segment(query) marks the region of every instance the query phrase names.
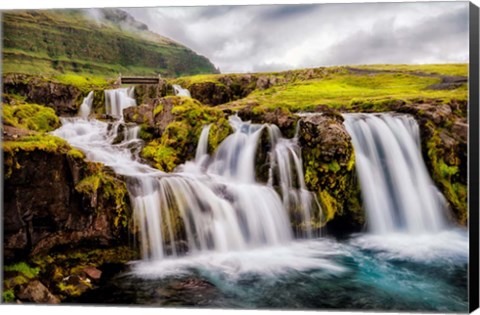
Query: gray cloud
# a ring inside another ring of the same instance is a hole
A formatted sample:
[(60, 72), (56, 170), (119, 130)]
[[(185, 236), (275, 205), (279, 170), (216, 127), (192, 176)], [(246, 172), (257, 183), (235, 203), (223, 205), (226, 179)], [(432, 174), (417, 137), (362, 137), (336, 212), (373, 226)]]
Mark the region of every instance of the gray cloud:
[[(383, 63), (412, 63), (453, 62), (466, 61), (468, 46), (468, 11), (462, 9), (452, 10), (435, 17), (423, 19), (421, 23), (406, 27), (394, 28), (394, 19), (380, 20), (368, 31), (357, 32), (338, 43), (330, 47), (323, 60), (324, 64), (360, 64)], [(314, 64), (315, 60), (308, 62)]]
[(200, 7), (167, 7), (126, 9), (138, 20), (148, 25), (150, 29), (185, 45), (208, 58), (224, 72), (272, 71), (315, 66), (348, 64), (395, 63), (468, 62), (468, 2), (424, 2), (418, 3), (323, 4), (309, 5), (206, 6)]

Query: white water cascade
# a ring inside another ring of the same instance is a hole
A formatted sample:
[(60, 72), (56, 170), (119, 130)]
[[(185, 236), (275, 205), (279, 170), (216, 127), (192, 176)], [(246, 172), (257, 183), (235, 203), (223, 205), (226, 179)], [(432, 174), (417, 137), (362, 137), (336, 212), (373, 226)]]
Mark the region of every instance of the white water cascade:
[(398, 232), (406, 232), (410, 234), (417, 234), (438, 232), (444, 228), (446, 203), (444, 198), (435, 186), (429, 175), (421, 154), (419, 131), (418, 124), (410, 115), (387, 114), (344, 114), (345, 125), (352, 138), (356, 156), (357, 171), (361, 184), (362, 195), (368, 218), (369, 230), (376, 234), (384, 234)]
[(191, 95), (188, 89), (185, 89), (183, 88), (179, 85), (175, 85), (171, 86), (173, 87), (174, 94), (177, 96), (191, 97)]
[[(121, 116), (112, 114), (120, 119), (111, 125), (94, 119), (86, 120), (76, 118), (62, 119), (62, 126), (53, 133), (65, 139), (73, 146), (83, 151), (89, 160), (101, 162), (110, 167), (117, 173), (125, 176), (134, 212), (135, 224), (139, 231), (141, 248), (144, 258), (148, 260), (159, 260), (167, 256), (176, 256), (187, 251), (189, 255), (205, 251), (226, 252), (289, 243), (294, 237), (290, 210), (294, 209), (295, 218), (307, 231), (306, 236), (312, 236), (309, 220), (312, 213), (318, 214), (321, 210), (313, 194), (305, 189), (301, 158), (295, 139), (283, 139), (276, 125), (257, 125), (242, 121), (234, 115), (229, 120), (235, 132), (226, 138), (212, 157), (207, 154), (210, 126), (203, 127), (195, 159), (181, 166), (173, 173), (167, 174), (139, 162), (137, 155), (142, 141), (136, 138), (137, 126), (123, 125), (125, 135), (120, 142), (116, 141), (120, 132), (119, 123), (123, 121)], [(258, 182), (255, 177), (255, 159), (261, 136), (265, 130), (271, 144), (269, 169), (270, 179), (268, 183)], [(118, 108), (130, 102), (128, 93), (117, 91), (108, 91), (110, 96), (106, 102), (107, 109)]]
[(133, 106), (136, 106), (136, 102), (134, 98), (134, 87), (128, 88), (122, 88), (109, 90), (105, 90), (105, 104), (106, 114), (112, 116), (110, 117), (119, 118), (123, 117), (123, 109)]
[(79, 112), (79, 116), (83, 118), (83, 119), (87, 119), (90, 114), (92, 106), (94, 93), (91, 91), (83, 101), (80, 107)]

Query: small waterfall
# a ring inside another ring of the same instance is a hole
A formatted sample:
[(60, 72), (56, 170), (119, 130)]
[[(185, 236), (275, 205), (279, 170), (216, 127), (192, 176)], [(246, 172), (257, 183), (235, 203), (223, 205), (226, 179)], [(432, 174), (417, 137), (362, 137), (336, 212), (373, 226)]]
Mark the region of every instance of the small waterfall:
[(183, 88), (179, 85), (175, 85), (171, 86), (173, 87), (174, 94), (177, 96), (191, 97), (191, 95), (188, 89), (185, 89)]
[(92, 90), (84, 99), (80, 107), (79, 112), (79, 116), (83, 118), (83, 119), (87, 119), (90, 114), (92, 106), (94, 94)]
[(134, 86), (129, 88), (122, 88), (109, 90), (105, 90), (105, 104), (106, 114), (111, 116), (115, 118), (123, 118), (123, 111), (124, 109), (132, 106), (136, 106), (136, 102), (134, 98)]
[(416, 122), (411, 116), (392, 114), (344, 114), (345, 125), (351, 137), (355, 149), (357, 170), (361, 184), (361, 190), (368, 217), (369, 228), (373, 233), (382, 234), (393, 232), (407, 232), (412, 234), (434, 232), (441, 230), (445, 226), (444, 212), (446, 207), (444, 198), (434, 185), (429, 175), (421, 154), (419, 128)]
[[(127, 178), (127, 184), (134, 213), (134, 224), (140, 232), (140, 242), (144, 259), (155, 260), (187, 253), (191, 255), (206, 251), (225, 252), (288, 243), (293, 240), (296, 231), (292, 230), (291, 211), (295, 212), (296, 222), (307, 229), (305, 237), (312, 236), (309, 219), (312, 211), (320, 211), (318, 203), (311, 193), (305, 190), (300, 152), (296, 144), (296, 139), (284, 139), (277, 126), (251, 124), (240, 120), (237, 116), (232, 116), (229, 121), (235, 131), (222, 142), (213, 156), (207, 155), (209, 126), (205, 126), (200, 136), (195, 160), (177, 168), (176, 172), (167, 174), (141, 163), (137, 155), (141, 142), (137, 137), (138, 129), (123, 123), (122, 117), (116, 122), (110, 124), (96, 120), (62, 119), (63, 126), (53, 133), (65, 139), (73, 146), (83, 151), (89, 160), (101, 162)], [(268, 135), (271, 148), (266, 154), (271, 180), (267, 183), (258, 182), (255, 177), (255, 158), (262, 134)], [(108, 92), (107, 108), (117, 108), (111, 104), (128, 104), (130, 96), (125, 92)], [(119, 143), (116, 139), (123, 131), (124, 137)]]
[(195, 162), (196, 164), (200, 164), (203, 159), (207, 154), (208, 150), (208, 138), (211, 126), (211, 124), (208, 125), (203, 127), (199, 140), (197, 147), (195, 158)]

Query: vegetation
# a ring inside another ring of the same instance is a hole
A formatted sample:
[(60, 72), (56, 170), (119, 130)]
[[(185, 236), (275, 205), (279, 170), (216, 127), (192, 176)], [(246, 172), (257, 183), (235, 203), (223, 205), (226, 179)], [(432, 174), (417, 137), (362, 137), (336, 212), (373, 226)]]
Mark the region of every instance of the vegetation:
[(4, 271), (7, 275), (10, 274), (11, 276), (4, 277), (2, 298), (3, 302), (8, 303), (14, 302), (15, 298), (15, 289), (19, 286), (27, 283), (31, 280), (38, 277), (40, 272), (40, 268), (31, 266), (25, 262), (20, 262), (13, 265), (4, 265)]
[(434, 132), (426, 141), (427, 156), (431, 166), (432, 176), (437, 185), (451, 205), (457, 221), (462, 225), (466, 225), (468, 220), (468, 205), (467, 203), (468, 191), (466, 183), (466, 178), (463, 179), (459, 171), (460, 163), (459, 154), (450, 148), (446, 147), (442, 142), (441, 137), (441, 133), (446, 131), (442, 128), (435, 126), (431, 121), (426, 124)]
[(21, 105), (13, 105), (11, 106), (7, 105), (3, 106), (3, 124), (18, 128), (27, 129), (34, 131), (48, 132), (60, 127), (60, 122), (53, 109), (35, 104), (25, 104)]
[(35, 11), (31, 10), (10, 12), (3, 14), (3, 27), (4, 41), (3, 49), (4, 73), (15, 72), (46, 75), (68, 75), (75, 74), (87, 77), (93, 74), (104, 77), (116, 77), (120, 73), (126, 73), (132, 75), (148, 75), (159, 74), (173, 76), (201, 73), (212, 73), (217, 71), (213, 65), (204, 57), (198, 55), (189, 49), (177, 43), (141, 28), (128, 29), (121, 27), (121, 21), (104, 19), (100, 22), (90, 19), (85, 11), (79, 10), (61, 10)]
[(25, 151), (30, 152), (36, 150), (38, 150), (55, 153), (68, 153), (71, 149), (66, 141), (58, 137), (46, 134), (39, 134), (35, 135), (31, 135), (22, 137), (14, 141), (3, 141), (3, 149), (5, 153), (14, 153), (20, 151)]
[(377, 102), (391, 100), (397, 100), (414, 101), (422, 98), (427, 99), (440, 99), (446, 101), (453, 99), (467, 99), (466, 86), (452, 90), (429, 90), (428, 87), (441, 81), (441, 78), (429, 77), (421, 77), (410, 74), (396, 73), (382, 73), (373, 75), (342, 74), (329, 76), (325, 78), (298, 82), (290, 84), (276, 86), (263, 90), (256, 90), (244, 99), (233, 105), (238, 106), (250, 102), (255, 102), (266, 108), (279, 107), (285, 107), (293, 111), (311, 111), (321, 105), (339, 109), (347, 109), (360, 102)]
[(142, 152), (142, 156), (152, 162), (155, 167), (163, 171), (170, 172), (177, 166), (186, 161), (194, 158), (196, 146), (198, 142), (203, 126), (213, 124), (210, 131), (208, 144), (211, 153), (232, 130), (223, 112), (218, 109), (205, 106), (195, 100), (184, 97), (174, 97), (170, 96), (163, 99), (164, 102), (173, 106), (158, 105), (153, 111), (159, 115), (168, 114), (174, 117), (166, 126), (160, 137), (148, 143), (144, 148)]
[[(85, 177), (75, 186), (75, 190), (83, 194), (89, 195), (91, 200), (103, 199), (111, 202), (97, 202), (96, 207), (96, 211), (100, 211), (104, 210), (114, 214), (112, 220), (114, 228), (127, 228), (130, 220), (128, 193), (125, 182), (119, 179), (112, 174), (109, 174), (107, 169), (100, 163), (95, 163), (89, 162), (87, 165)], [(101, 209), (100, 204), (107, 204), (113, 207), (109, 209)]]
[(468, 76), (468, 64), (434, 64), (414, 65), (410, 65), (387, 64), (383, 65), (374, 65), (354, 66), (357, 68), (373, 70), (385, 70), (389, 71), (410, 73), (414, 72), (418, 72), (430, 74), (434, 74), (452, 76)]

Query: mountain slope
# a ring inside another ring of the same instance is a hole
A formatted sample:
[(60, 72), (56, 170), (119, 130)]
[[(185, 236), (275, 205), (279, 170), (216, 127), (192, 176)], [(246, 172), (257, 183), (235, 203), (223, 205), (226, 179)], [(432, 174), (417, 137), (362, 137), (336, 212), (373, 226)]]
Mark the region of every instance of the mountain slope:
[(119, 73), (127, 75), (148, 75), (161, 74), (167, 76), (177, 76), (190, 74), (211, 73), (218, 72), (208, 59), (169, 39), (148, 31), (147, 26), (135, 20), (124, 11), (112, 9), (102, 10), (59, 10), (11, 11), (3, 14), (3, 73), (16, 72), (57, 75), (64, 73), (93, 74), (103, 76), (115, 76)]

